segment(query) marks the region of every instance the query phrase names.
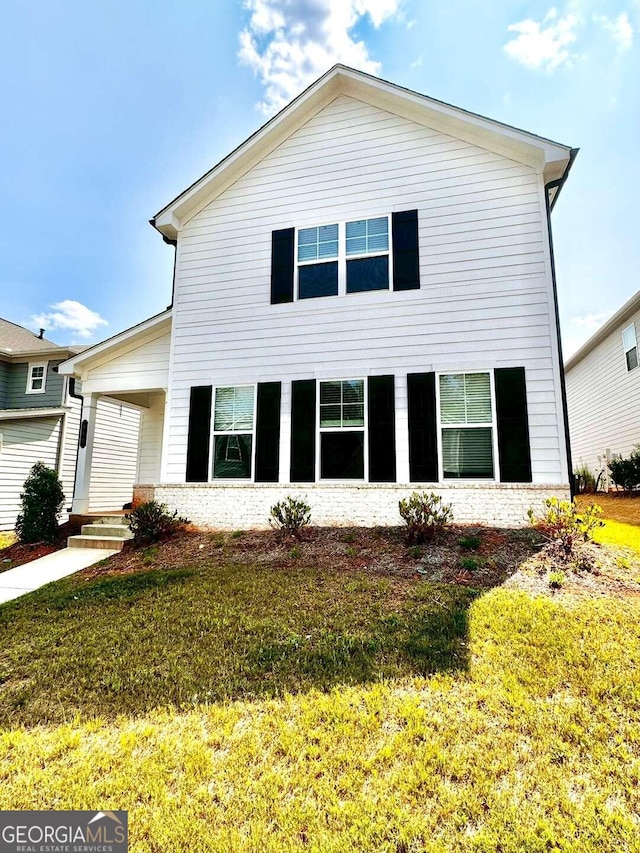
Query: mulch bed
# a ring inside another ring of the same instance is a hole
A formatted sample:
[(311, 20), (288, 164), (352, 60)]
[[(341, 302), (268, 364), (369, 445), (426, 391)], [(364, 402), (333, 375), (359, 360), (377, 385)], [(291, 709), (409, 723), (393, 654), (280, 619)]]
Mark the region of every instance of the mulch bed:
[[(481, 588), (490, 588), (499, 584), (516, 571), (519, 564), (541, 547), (541, 540), (534, 530), (500, 530), (493, 528), (453, 526), (438, 542), (412, 547), (407, 546), (401, 528), (313, 528), (306, 530), (297, 538), (283, 538), (273, 530), (226, 532), (188, 531), (169, 541), (146, 549), (135, 550), (129, 545), (119, 554), (82, 572), (85, 578), (94, 578), (104, 574), (122, 574), (151, 569), (173, 569), (187, 566), (232, 564), (285, 569), (292, 566), (305, 566), (395, 578), (423, 578), (433, 582), (456, 583)], [(460, 538), (476, 535), (481, 539), (477, 550), (467, 550), (458, 544)]]
[(15, 542), (7, 547), (0, 550), (0, 573), (32, 561), (66, 547), (68, 537), (79, 532), (79, 527), (68, 522), (60, 526), (58, 533), (58, 540), (54, 543), (43, 542), (26, 544)]

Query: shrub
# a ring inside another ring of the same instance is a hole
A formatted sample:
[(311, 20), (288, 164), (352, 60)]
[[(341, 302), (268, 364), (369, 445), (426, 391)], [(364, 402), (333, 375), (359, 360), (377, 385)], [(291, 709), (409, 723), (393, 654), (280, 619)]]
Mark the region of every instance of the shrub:
[(574, 477), (577, 493), (592, 493), (596, 491), (596, 481), (594, 476), (584, 462), (583, 464), (575, 469), (574, 473)]
[(565, 501), (552, 497), (544, 501), (545, 510), (541, 516), (536, 517), (532, 508), (528, 512), (531, 523), (550, 541), (557, 543), (566, 558), (573, 557), (576, 543), (590, 541), (596, 529), (604, 526), (604, 522), (600, 520), (603, 510), (593, 502), (582, 511), (573, 501)]
[(31, 543), (44, 541), (54, 542), (58, 535), (58, 520), (64, 504), (64, 495), (61, 482), (55, 470), (49, 468), (42, 462), (37, 462), (32, 468), (30, 473), (24, 484), (24, 489), (20, 496), (21, 510), (16, 519), (15, 530), (21, 543)]
[(476, 535), (469, 535), (458, 538), (458, 544), (462, 549), (467, 550), (477, 550), (480, 545), (480, 537)]
[(614, 455), (613, 459), (609, 462), (609, 467), (611, 474), (611, 478), (615, 484), (627, 492), (631, 492), (640, 487), (640, 445), (636, 445), (627, 460), (620, 455)]
[(462, 557), (460, 560), (460, 565), (463, 570), (468, 571), (475, 571), (479, 566), (479, 562), (477, 558), (468, 556), (469, 557)]
[(406, 525), (406, 534), (409, 544), (418, 544), (438, 537), (453, 517), (453, 512), (450, 505), (443, 504), (441, 496), (431, 493), (414, 491), (408, 498), (399, 501), (399, 512)]
[(126, 516), (134, 537), (134, 545), (139, 546), (146, 545), (166, 539), (177, 533), (180, 528), (189, 523), (187, 519), (178, 516), (177, 511), (170, 513), (166, 505), (152, 500), (141, 504), (134, 509)]
[(273, 505), (270, 510), (270, 515), (269, 522), (272, 527), (285, 535), (295, 536), (306, 526), (310, 523), (311, 509), (303, 496), (295, 497), (287, 496), (285, 499)]

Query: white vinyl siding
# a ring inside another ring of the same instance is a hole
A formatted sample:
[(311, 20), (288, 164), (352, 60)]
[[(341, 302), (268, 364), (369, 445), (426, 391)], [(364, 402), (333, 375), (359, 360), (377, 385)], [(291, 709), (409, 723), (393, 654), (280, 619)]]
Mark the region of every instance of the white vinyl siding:
[[(184, 482), (190, 386), (282, 381), (281, 479), (288, 480), (290, 380), (295, 379), (343, 379), (372, 374), (396, 375), (396, 426), (399, 482), (408, 481), (406, 422), (406, 373), (427, 371), (458, 372), (513, 366), (526, 367), (534, 483), (566, 483), (552, 296), (542, 177), (532, 168), (345, 96), (340, 96), (184, 225), (179, 235), (166, 453), (162, 480)], [(288, 227), (302, 228), (367, 219), (410, 209), (418, 209), (421, 289), (399, 293), (391, 290), (351, 294), (343, 298), (302, 300), (291, 304), (270, 305), (271, 231)]]
[(137, 484), (157, 484), (160, 480), (160, 467), (162, 447), (165, 400), (164, 395), (158, 395), (151, 398), (149, 407), (142, 409), (141, 414), (138, 460), (138, 472), (136, 478)]
[(133, 487), (136, 481), (138, 456), (138, 445), (140, 414), (138, 409), (108, 398), (102, 398), (98, 401), (90, 491), (90, 511), (105, 511), (119, 509), (132, 500)]
[(135, 341), (118, 349), (117, 354), (105, 355), (104, 360), (91, 364), (83, 378), (83, 387), (86, 392), (109, 393), (155, 389), (166, 389), (168, 382), (171, 333), (164, 325), (160, 330), (152, 330), (142, 343)]
[(632, 322), (637, 330), (640, 319), (640, 310), (611, 333), (572, 368), (566, 375), (568, 410), (573, 464), (575, 468), (585, 464), (596, 476), (603, 468), (607, 449), (612, 454), (628, 455), (635, 445), (640, 443), (640, 370), (628, 370), (625, 355), (622, 333)]
[(0, 530), (12, 530), (20, 508), (20, 496), (25, 481), (35, 463), (41, 461), (50, 468), (56, 469), (61, 423), (61, 417), (12, 420), (7, 420), (0, 422), (0, 428), (3, 438), (0, 459)]

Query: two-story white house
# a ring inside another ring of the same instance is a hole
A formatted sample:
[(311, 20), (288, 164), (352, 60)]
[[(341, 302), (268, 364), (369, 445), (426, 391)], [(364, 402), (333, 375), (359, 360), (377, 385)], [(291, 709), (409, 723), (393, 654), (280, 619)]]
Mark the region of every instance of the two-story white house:
[(154, 496), (199, 524), (226, 527), (266, 525), (270, 506), (287, 494), (306, 494), (316, 523), (398, 523), (398, 499), (419, 488), (437, 491), (453, 504), (457, 520), (508, 524), (523, 523), (527, 509), (548, 495), (569, 496), (568, 445), (549, 215), (576, 155), (574, 149), (451, 106), (342, 66), (337, 65), (154, 217), (152, 224), (176, 250), (173, 302), (167, 311), (65, 362), (60, 371), (82, 380), (88, 438), (79, 461), (74, 510), (86, 512), (91, 476), (93, 422), (96, 402), (102, 394), (138, 405), (143, 411), (136, 497)]
[(567, 361), (565, 366), (570, 434), (574, 466), (585, 467), (596, 477), (601, 475), (599, 485), (605, 489), (610, 485), (607, 464), (614, 455), (627, 456), (640, 442), (640, 362), (638, 356), (638, 337), (640, 333), (640, 291), (638, 291), (574, 354)]

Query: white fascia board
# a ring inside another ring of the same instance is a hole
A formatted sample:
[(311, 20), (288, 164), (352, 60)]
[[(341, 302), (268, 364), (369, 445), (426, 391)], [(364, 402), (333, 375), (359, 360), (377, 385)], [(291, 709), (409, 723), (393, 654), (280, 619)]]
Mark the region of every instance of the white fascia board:
[(167, 310), (100, 343), (95, 345), (68, 359), (58, 366), (58, 374), (73, 376), (80, 379), (83, 368), (89, 363), (99, 359), (106, 360), (113, 358), (118, 349), (140, 337), (142, 343), (149, 332), (157, 329), (165, 324), (170, 328), (172, 317), (172, 309)]
[(37, 418), (61, 416), (68, 410), (58, 407), (56, 408), (40, 408), (5, 410), (0, 411), (0, 420), (17, 420)]
[(585, 344), (565, 362), (564, 369), (566, 374), (611, 334), (624, 325), (640, 308), (640, 289), (608, 320), (587, 340)]
[(544, 175), (545, 182), (562, 176), (570, 158), (572, 148), (436, 100), (344, 66), (335, 66), (219, 163), (158, 213), (151, 222), (168, 239), (175, 240), (182, 226), (329, 103), (342, 94), (364, 101), (392, 113), (528, 165)]

